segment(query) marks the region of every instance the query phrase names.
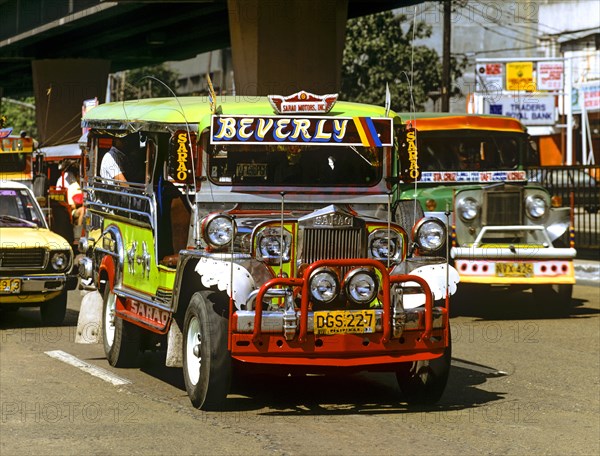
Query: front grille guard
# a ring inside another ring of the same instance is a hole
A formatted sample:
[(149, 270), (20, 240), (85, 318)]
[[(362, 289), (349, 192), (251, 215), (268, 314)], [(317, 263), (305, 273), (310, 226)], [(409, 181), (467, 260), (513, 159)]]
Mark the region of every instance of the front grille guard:
[(392, 284), (398, 284), (404, 282), (417, 282), (425, 294), (425, 328), (420, 338), (427, 340), (431, 337), (433, 326), (433, 305), (431, 289), (425, 279), (417, 276), (406, 274), (390, 276), (385, 266), (380, 261), (369, 259), (339, 259), (337, 260), (319, 260), (307, 267), (301, 278), (286, 278), (280, 277), (269, 280), (258, 290), (254, 307), (255, 313), (254, 320), (253, 341), (258, 342), (261, 336), (263, 304), (263, 299), (270, 289), (277, 287), (301, 287), (301, 300), (298, 337), (299, 343), (307, 342), (308, 327), (309, 287), (309, 277), (315, 269), (326, 266), (343, 268), (358, 267), (371, 267), (376, 269), (380, 272), (382, 281), (381, 286), (383, 294), (383, 335), (382, 342), (386, 343), (391, 340), (393, 333), (392, 321), (394, 314), (391, 304), (391, 295), (390, 291)]

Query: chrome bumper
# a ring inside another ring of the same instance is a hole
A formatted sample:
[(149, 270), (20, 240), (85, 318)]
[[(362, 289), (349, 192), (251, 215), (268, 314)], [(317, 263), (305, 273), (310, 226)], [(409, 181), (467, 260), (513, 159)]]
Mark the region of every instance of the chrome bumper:
[(2, 296), (12, 296), (25, 295), (35, 293), (47, 293), (65, 290), (70, 290), (75, 288), (77, 283), (77, 277), (62, 274), (58, 275), (11, 276), (10, 279), (21, 279), (21, 291), (17, 294), (6, 294)]
[(514, 246), (513, 248), (499, 247), (474, 247), (452, 247), (450, 254), (453, 259), (458, 260), (462, 259), (465, 260), (484, 259), (489, 260), (542, 260), (552, 259), (563, 260), (571, 260), (575, 258), (577, 251), (573, 248), (562, 248), (531, 246)]
[[(271, 334), (284, 333), (284, 318), (287, 314), (282, 311), (262, 311), (261, 332)], [(237, 324), (234, 330), (240, 333), (251, 333), (254, 331), (255, 311), (248, 311), (238, 310), (235, 314), (237, 317)], [(419, 309), (412, 309), (405, 312), (406, 317), (403, 330), (413, 330), (424, 329), (424, 325), (425, 311), (423, 307)], [(437, 307), (433, 307), (433, 329), (443, 328), (443, 321), (444, 309)], [(379, 309), (375, 309), (376, 319), (376, 331), (382, 331), (383, 327), (382, 320), (383, 310)], [(314, 317), (313, 312), (308, 312), (308, 333), (314, 332)], [(299, 322), (300, 316), (299, 311), (296, 315)]]

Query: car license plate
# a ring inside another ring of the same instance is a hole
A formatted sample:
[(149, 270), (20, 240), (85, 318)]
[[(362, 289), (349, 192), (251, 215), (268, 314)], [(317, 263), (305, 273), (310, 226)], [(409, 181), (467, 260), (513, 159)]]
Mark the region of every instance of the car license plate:
[(20, 293), (21, 289), (21, 279), (0, 279), (0, 294), (16, 294)]
[(320, 311), (314, 312), (314, 335), (350, 334), (351, 333), (359, 334), (375, 332), (376, 325), (375, 310), (359, 310), (355, 311)]
[(533, 264), (529, 263), (496, 263), (496, 276), (503, 277), (533, 277)]

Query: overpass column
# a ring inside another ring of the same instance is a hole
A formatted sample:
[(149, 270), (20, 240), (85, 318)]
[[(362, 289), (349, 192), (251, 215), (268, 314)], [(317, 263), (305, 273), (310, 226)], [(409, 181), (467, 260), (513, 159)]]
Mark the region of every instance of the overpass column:
[(49, 59), (32, 61), (33, 80), (36, 109), (36, 119), (39, 135), (40, 144), (47, 145), (52, 145), (77, 142), (81, 134), (81, 112), (83, 100), (97, 97), (100, 103), (104, 102), (110, 65), (110, 60), (94, 59)]
[(275, 94), (286, 95), (302, 90), (320, 94), (338, 92), (341, 86), (341, 69), (348, 9), (348, 0), (228, 0), (229, 18), (236, 91), (239, 95), (262, 95)]

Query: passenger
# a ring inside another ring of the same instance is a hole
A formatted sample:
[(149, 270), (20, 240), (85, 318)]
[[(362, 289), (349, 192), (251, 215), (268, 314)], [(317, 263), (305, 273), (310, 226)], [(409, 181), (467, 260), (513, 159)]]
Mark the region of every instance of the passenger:
[(135, 163), (140, 154), (140, 143), (138, 134), (131, 134), (123, 137), (115, 137), (113, 140), (113, 146), (103, 156), (100, 168), (100, 177), (107, 179), (111, 179), (117, 181), (122, 181), (143, 182), (144, 178), (138, 179), (133, 177), (140, 168), (145, 175), (145, 167), (139, 163)]
[(79, 186), (79, 173), (76, 167), (71, 165), (71, 162), (67, 162), (65, 163), (61, 163), (58, 168), (61, 173), (55, 184), (56, 189), (67, 189), (74, 184), (78, 184), (76, 185)]

